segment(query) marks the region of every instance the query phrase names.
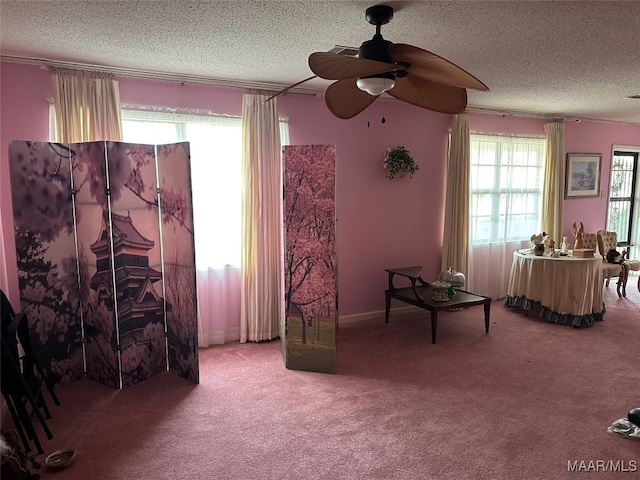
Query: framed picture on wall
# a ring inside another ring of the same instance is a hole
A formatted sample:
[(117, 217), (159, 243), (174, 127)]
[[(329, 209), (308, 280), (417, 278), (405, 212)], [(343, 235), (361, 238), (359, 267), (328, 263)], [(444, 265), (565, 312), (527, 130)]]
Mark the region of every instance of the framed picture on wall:
[(600, 181), (602, 154), (596, 153), (568, 153), (566, 163), (565, 198), (588, 197), (598, 197), (600, 193)]

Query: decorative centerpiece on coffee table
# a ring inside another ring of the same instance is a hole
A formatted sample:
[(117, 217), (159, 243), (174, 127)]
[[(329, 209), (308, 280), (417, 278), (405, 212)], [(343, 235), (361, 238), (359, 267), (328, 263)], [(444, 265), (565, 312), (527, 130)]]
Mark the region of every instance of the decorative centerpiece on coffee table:
[(436, 281), (431, 284), (432, 290), (433, 288), (433, 293), (432, 300), (442, 302), (450, 300), (449, 293), (449, 289), (451, 288), (451, 284), (444, 282), (440, 281)]
[(437, 276), (437, 280), (443, 282), (450, 284), (449, 295), (451, 297), (456, 294), (455, 288), (464, 287), (466, 282), (466, 278), (464, 274), (456, 271), (453, 267), (449, 267), (447, 270), (440, 272)]

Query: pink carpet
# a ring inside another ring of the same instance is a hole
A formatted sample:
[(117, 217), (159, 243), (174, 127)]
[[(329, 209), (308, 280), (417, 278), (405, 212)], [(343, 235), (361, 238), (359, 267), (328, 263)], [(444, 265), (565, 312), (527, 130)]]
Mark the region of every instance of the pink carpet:
[[(386, 325), (383, 318), (341, 325), (337, 336), (338, 356), (336, 375), (287, 370), (283, 365), (279, 341), (257, 344), (230, 344), (201, 351), (200, 384), (196, 386), (168, 373), (120, 392), (87, 380), (56, 388), (63, 405), (52, 408), (53, 418), (48, 422), (55, 438), (42, 444), (47, 453), (70, 446), (79, 450), (74, 464), (63, 470), (39, 469), (43, 479), (368, 479), (562, 479), (567, 478), (628, 479), (640, 477), (640, 441), (608, 433), (607, 426), (640, 404), (640, 298), (635, 276), (628, 288), (628, 299), (618, 299), (613, 284), (605, 293), (607, 315), (592, 328), (580, 329), (552, 324), (492, 302), (490, 334), (485, 334), (482, 307), (439, 314), (438, 345), (431, 344), (428, 316), (422, 312), (396, 316)], [(571, 472), (568, 465), (600, 461), (628, 470), (636, 462), (637, 472)]]

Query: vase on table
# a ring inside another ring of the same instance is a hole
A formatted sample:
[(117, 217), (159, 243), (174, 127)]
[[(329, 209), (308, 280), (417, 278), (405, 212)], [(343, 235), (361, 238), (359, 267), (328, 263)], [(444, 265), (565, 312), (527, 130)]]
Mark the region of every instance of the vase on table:
[(561, 253), (566, 254), (568, 254), (568, 249), (567, 240), (566, 242), (567, 237), (565, 236), (563, 236), (563, 238), (560, 249), (561, 249)]

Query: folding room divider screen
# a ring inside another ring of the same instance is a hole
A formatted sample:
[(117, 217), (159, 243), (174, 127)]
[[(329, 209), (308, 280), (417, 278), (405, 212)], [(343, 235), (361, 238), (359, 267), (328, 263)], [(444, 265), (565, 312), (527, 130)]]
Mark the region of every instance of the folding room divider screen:
[(70, 144), (15, 141), (9, 145), (9, 152), (21, 309), (27, 316), (41, 359), (57, 382), (74, 381), (85, 377), (118, 388), (130, 386), (167, 370), (198, 383), (197, 321), (194, 242), (188, 143), (155, 146), (112, 142), (91, 142)]
[(335, 239), (335, 145), (301, 145), (283, 147), (284, 169), (284, 204), (285, 252), (285, 323), (282, 337), (282, 351), (286, 367), (291, 369), (335, 373), (336, 369), (337, 270)]

